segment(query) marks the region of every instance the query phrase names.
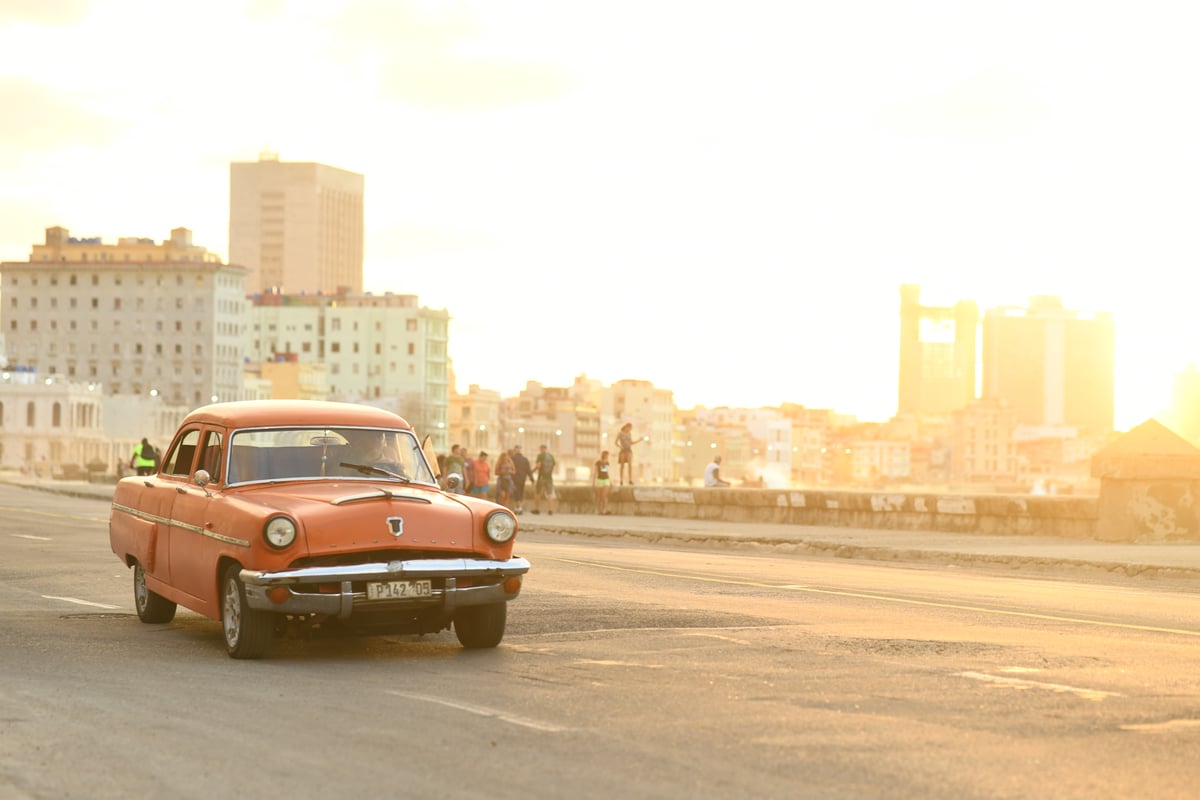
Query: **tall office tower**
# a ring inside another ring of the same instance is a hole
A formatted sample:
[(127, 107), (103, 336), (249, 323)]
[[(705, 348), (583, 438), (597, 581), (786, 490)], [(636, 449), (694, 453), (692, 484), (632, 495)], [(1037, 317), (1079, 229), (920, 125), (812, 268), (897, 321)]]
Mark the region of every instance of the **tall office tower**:
[(974, 301), (959, 301), (951, 307), (922, 306), (920, 302), (920, 286), (901, 285), (899, 377), (898, 413), (927, 416), (947, 416), (971, 403), (975, 399), (976, 381), (976, 333), (978, 325), (978, 310)]
[(1200, 371), (1195, 364), (1190, 364), (1173, 375), (1171, 402), (1164, 419), (1172, 430), (1186, 440), (1194, 444), (1200, 444)]
[(219, 400), (237, 399), (243, 390), (242, 331), (245, 302), (245, 269), (220, 263), (219, 257), (192, 243), (188, 228), (172, 229), (170, 239), (159, 244), (148, 238), (124, 237), (115, 244), (104, 244), (100, 238), (73, 238), (64, 227), (47, 228), (45, 244), (34, 245), (29, 261), (0, 263), (3, 284), (5, 339), (8, 362), (47, 376), (60, 375), (70, 381), (103, 384), (104, 393), (160, 396), (167, 404), (195, 406)]
[(1093, 432), (1111, 432), (1114, 421), (1114, 365), (1115, 325), (1111, 314), (1075, 312), (1064, 309), (1060, 298), (1052, 296), (1034, 296), (1026, 309), (1003, 307), (987, 310), (983, 320), (983, 397), (1006, 400), (1017, 412), (1018, 422), (1023, 425), (1074, 427)]
[(288, 294), (311, 293), (363, 292), (364, 217), (363, 212), (364, 176), (318, 163), (282, 163), (275, 154), (263, 153), (257, 162), (232, 162), (230, 169), (229, 262), (248, 268), (247, 293), (283, 292)]

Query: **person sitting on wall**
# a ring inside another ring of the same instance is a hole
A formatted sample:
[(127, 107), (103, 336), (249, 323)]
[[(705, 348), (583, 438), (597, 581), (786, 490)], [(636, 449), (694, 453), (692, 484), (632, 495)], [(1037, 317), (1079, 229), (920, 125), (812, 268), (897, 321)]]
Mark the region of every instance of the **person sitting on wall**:
[(727, 487), (732, 484), (720, 478), (719, 469), (722, 458), (720, 455), (716, 455), (711, 463), (706, 466), (704, 477), (704, 487)]

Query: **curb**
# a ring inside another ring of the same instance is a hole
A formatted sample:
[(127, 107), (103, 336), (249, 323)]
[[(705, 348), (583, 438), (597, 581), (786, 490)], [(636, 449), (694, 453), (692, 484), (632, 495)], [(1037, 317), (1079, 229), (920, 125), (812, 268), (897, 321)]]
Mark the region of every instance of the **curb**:
[(953, 565), (998, 567), (1013, 570), (1061, 571), (1066, 570), (1085, 571), (1120, 577), (1161, 579), (1200, 579), (1200, 568), (1176, 567), (1149, 564), (1040, 557), (1016, 554), (993, 554), (965, 553), (951, 550), (899, 548), (851, 544), (815, 539), (793, 539), (663, 532), (659, 531), (617, 530), (579, 526), (566, 527), (540, 524), (525, 527), (527, 531), (603, 539), (630, 539), (653, 544), (667, 544), (730, 549), (771, 550), (778, 552), (804, 552), (834, 558), (903, 562), (933, 562)]

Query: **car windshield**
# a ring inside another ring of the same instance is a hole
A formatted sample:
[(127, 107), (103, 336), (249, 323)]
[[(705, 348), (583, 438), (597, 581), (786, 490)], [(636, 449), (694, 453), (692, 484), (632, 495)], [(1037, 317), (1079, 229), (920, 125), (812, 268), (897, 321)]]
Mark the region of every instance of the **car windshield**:
[(411, 431), (394, 429), (335, 427), (306, 427), (302, 428), (270, 428), (236, 431), (231, 438), (228, 484), (300, 479), (377, 480), (436, 484), (416, 437)]

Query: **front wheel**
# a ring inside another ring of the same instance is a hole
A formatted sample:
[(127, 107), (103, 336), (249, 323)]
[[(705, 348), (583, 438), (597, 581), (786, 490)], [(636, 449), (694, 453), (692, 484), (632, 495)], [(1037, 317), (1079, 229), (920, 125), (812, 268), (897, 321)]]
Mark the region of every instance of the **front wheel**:
[(263, 658), (269, 650), (274, 630), (274, 619), (271, 613), (250, 608), (246, 602), (245, 589), (240, 577), (241, 566), (235, 563), (226, 568), (222, 576), (221, 589), (221, 620), (227, 652), (232, 658), (247, 659)]
[(459, 642), (464, 648), (473, 649), (493, 648), (499, 644), (505, 632), (507, 602), (494, 603), (496, 604), (463, 607), (455, 612), (454, 629)]
[(145, 572), (140, 563), (135, 563), (133, 575), (135, 606), (139, 618), (143, 623), (152, 624), (160, 624), (170, 622), (176, 614), (177, 604), (165, 598), (151, 590), (146, 586)]

